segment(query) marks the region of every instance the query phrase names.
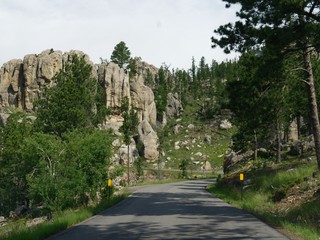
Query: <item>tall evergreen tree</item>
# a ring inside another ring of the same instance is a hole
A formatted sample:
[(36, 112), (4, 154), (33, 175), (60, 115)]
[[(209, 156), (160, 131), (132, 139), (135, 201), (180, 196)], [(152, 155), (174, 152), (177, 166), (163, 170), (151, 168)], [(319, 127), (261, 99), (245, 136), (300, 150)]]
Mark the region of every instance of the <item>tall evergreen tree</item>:
[(167, 81), (168, 70), (163, 66), (161, 66), (158, 72), (158, 74), (156, 78), (156, 84), (157, 82), (155, 89), (155, 101), (157, 108), (157, 119), (158, 121), (162, 121), (163, 116), (163, 112), (167, 111), (166, 110), (168, 94), (169, 93), (168, 89), (168, 79)]
[(131, 56), (131, 52), (130, 51), (126, 45), (125, 42), (121, 41), (115, 47), (112, 53), (111, 57), (111, 61), (118, 64), (121, 68), (125, 66), (125, 64), (129, 64)]
[(36, 124), (38, 128), (46, 133), (53, 133), (60, 136), (65, 132), (84, 127), (92, 126), (94, 119), (94, 114), (93, 110), (95, 103), (96, 83), (98, 81), (91, 76), (92, 71), (92, 67), (86, 62), (84, 58), (73, 55), (71, 63), (66, 63), (65, 67), (55, 76), (53, 80), (56, 84), (50, 88), (46, 89), (44, 98), (38, 101), (36, 105), (37, 111), (36, 110), (37, 116)]
[(130, 183), (130, 147), (131, 139), (136, 132), (137, 130), (138, 122), (138, 118), (136, 110), (134, 109), (132, 105), (130, 106), (128, 97), (124, 97), (122, 102), (121, 109), (122, 115), (124, 119), (123, 125), (121, 126), (119, 130), (124, 134), (124, 141), (127, 146), (128, 153), (128, 161), (127, 165), (128, 175), (128, 186)]
[(311, 61), (313, 50), (319, 49), (320, 43), (320, 10), (319, 12), (320, 4), (319, 0), (300, 0), (296, 1), (282, 0), (255, 0), (251, 1), (245, 0), (223, 0), (228, 8), (233, 4), (240, 4), (241, 8), (237, 15), (241, 20), (221, 26), (215, 31), (221, 38), (212, 37), (213, 46), (219, 45), (227, 52), (234, 50), (241, 52), (245, 52), (251, 49), (257, 49), (268, 48), (270, 52), (275, 55), (282, 55), (294, 52), (301, 54), (304, 63), (301, 67), (305, 73), (305, 81), (308, 85), (310, 113), (311, 115), (316, 154), (318, 165), (318, 169), (320, 169), (320, 128), (314, 80), (313, 66)]

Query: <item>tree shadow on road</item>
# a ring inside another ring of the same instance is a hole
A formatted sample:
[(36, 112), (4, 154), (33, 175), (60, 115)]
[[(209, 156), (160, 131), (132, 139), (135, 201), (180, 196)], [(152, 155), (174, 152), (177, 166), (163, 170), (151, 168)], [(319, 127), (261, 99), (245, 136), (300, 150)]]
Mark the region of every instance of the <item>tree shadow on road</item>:
[(172, 193), (168, 187), (161, 191), (161, 186), (155, 191), (153, 187), (146, 187), (133, 194), (126, 200), (94, 217), (94, 221), (87, 221), (69, 230), (69, 238), (60, 238), (63, 239), (166, 239), (287, 239), (259, 221), (250, 214), (226, 204), (221, 200), (212, 196), (204, 190), (205, 184), (201, 181), (191, 181), (181, 184), (177, 183), (172, 185)]

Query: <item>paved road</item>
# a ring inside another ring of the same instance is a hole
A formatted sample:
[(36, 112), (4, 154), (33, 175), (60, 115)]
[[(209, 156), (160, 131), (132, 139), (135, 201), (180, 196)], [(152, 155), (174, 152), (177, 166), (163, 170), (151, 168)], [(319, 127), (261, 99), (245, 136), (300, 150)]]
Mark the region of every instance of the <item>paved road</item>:
[(112, 240), (125, 239), (233, 239), (288, 239), (281, 234), (263, 223), (251, 215), (241, 210), (232, 207), (219, 199), (212, 196), (204, 190), (205, 186), (211, 181), (208, 180), (199, 180), (172, 184), (156, 185), (144, 187), (138, 190), (127, 199), (115, 206), (93, 217), (86, 221), (55, 236), (50, 238), (50, 240), (83, 240), (108, 239)]

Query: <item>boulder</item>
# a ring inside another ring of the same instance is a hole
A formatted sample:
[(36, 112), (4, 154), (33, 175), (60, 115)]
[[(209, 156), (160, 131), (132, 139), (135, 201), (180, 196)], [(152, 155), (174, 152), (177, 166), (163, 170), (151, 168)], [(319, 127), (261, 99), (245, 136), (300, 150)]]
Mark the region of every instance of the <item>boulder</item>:
[(204, 155), (200, 152), (198, 152), (193, 155), (195, 156), (199, 156), (200, 157)]
[(143, 120), (138, 126), (139, 140), (142, 144), (143, 146), (143, 150), (144, 158), (148, 160), (157, 160), (159, 156), (159, 153), (157, 149), (159, 144), (158, 142), (159, 140), (157, 135), (150, 124), (147, 120)]
[(174, 126), (173, 131), (173, 132), (175, 135), (179, 133), (179, 128), (182, 126), (178, 124)]
[(7, 220), (4, 216), (0, 216), (0, 227), (3, 226), (5, 226), (7, 224)]
[(116, 134), (117, 135), (121, 135), (120, 131), (119, 133), (119, 129), (123, 124), (124, 118), (122, 116), (118, 115), (111, 115), (107, 117), (105, 121), (100, 127), (102, 129), (112, 129)]
[(182, 111), (183, 111), (183, 107), (182, 104), (179, 99), (179, 95), (177, 93), (173, 94), (174, 93), (168, 93), (167, 97), (167, 101), (166, 112), (168, 118), (170, 118), (179, 117)]
[[(122, 144), (118, 150), (118, 151), (114, 156), (113, 161), (117, 161), (117, 164), (127, 166), (128, 162), (128, 146), (124, 144)], [(136, 158), (139, 156), (137, 148), (134, 140), (131, 140), (131, 142), (129, 146), (129, 157), (130, 165), (132, 165)]]
[(186, 127), (189, 129), (194, 129), (196, 127), (192, 124), (190, 124)]
[(119, 139), (115, 139), (112, 143), (112, 146), (115, 147), (120, 147), (121, 145), (120, 140)]
[(27, 227), (30, 227), (35, 226), (48, 220), (48, 217), (47, 216), (43, 216), (41, 217), (35, 218), (27, 221), (26, 224)]
[(204, 140), (206, 142), (210, 144), (212, 140), (212, 139), (211, 135), (205, 135)]
[(224, 160), (223, 166), (223, 170), (225, 174), (238, 167), (242, 167), (240, 166), (244, 164), (243, 163), (252, 159), (254, 154), (254, 152), (252, 151), (248, 151), (244, 153), (240, 154), (237, 153), (233, 151), (230, 151), (232, 152), (226, 154)]
[(220, 123), (219, 128), (222, 130), (224, 130), (232, 128), (232, 125), (229, 120), (225, 119), (226, 120), (222, 120)]
[(300, 148), (299, 144), (295, 144), (290, 146), (290, 152), (289, 150), (288, 155), (293, 156), (299, 156), (301, 152), (301, 146)]
[(10, 115), (11, 114), (4, 113), (0, 113), (0, 125), (1, 127), (5, 127), (7, 122), (7, 120)]
[(208, 161), (207, 160), (204, 164), (204, 168), (207, 172), (208, 171), (212, 170), (212, 166), (210, 162)]

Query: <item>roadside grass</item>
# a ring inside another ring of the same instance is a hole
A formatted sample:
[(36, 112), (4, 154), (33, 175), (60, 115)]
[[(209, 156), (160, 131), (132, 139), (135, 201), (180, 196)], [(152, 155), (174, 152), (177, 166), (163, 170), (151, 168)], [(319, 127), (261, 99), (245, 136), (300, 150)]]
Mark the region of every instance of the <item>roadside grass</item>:
[[(302, 239), (306, 239), (311, 240), (315, 239), (320, 240), (320, 197), (315, 197), (307, 202), (295, 207), (290, 206), (284, 211), (277, 211), (277, 206), (282, 198), (286, 196), (288, 189), (295, 187), (300, 191), (308, 190), (310, 187), (305, 180), (312, 178), (312, 173), (316, 171), (317, 167), (315, 163), (301, 163), (300, 159), (284, 162), (280, 165), (270, 164), (266, 169), (253, 169), (244, 174), (250, 178), (249, 185), (244, 188), (241, 201), (241, 184), (238, 180), (240, 171), (226, 176), (215, 184), (209, 187), (208, 191), (216, 196), (237, 207), (244, 209), (253, 214), (273, 227), (278, 227), (286, 229)], [(314, 178), (316, 188), (320, 188), (319, 180)], [(275, 196), (280, 196), (281, 199), (275, 201)]]
[(194, 179), (217, 178), (217, 174), (213, 172), (205, 172), (205, 174), (201, 171), (195, 169), (191, 169), (190, 166), (187, 170), (187, 178), (181, 178), (181, 172), (183, 171), (176, 169), (156, 169), (148, 168), (144, 169), (144, 172), (150, 173), (148, 175), (152, 174), (157, 177), (153, 180), (145, 180), (141, 182), (139, 182), (135, 185), (141, 185), (158, 184), (171, 183), (184, 181)]
[(33, 227), (28, 228), (25, 223), (26, 223), (26, 219), (21, 220), (17, 223), (12, 224), (12, 227), (14, 227), (11, 232), (6, 235), (8, 236), (0, 236), (1, 239), (6, 240), (41, 240), (53, 235), (74, 225), (118, 203), (124, 199), (129, 195), (129, 192), (125, 192), (118, 195), (111, 196), (110, 200), (105, 199), (99, 204), (95, 206), (91, 207), (84, 207), (79, 209), (71, 210), (73, 209), (66, 210), (62, 212), (53, 214), (52, 220), (43, 223)]
[(150, 180), (139, 182), (132, 187), (136, 186), (140, 186), (153, 185), (164, 184), (175, 183), (185, 181), (185, 179), (177, 178), (167, 178), (169, 179), (164, 179)]

